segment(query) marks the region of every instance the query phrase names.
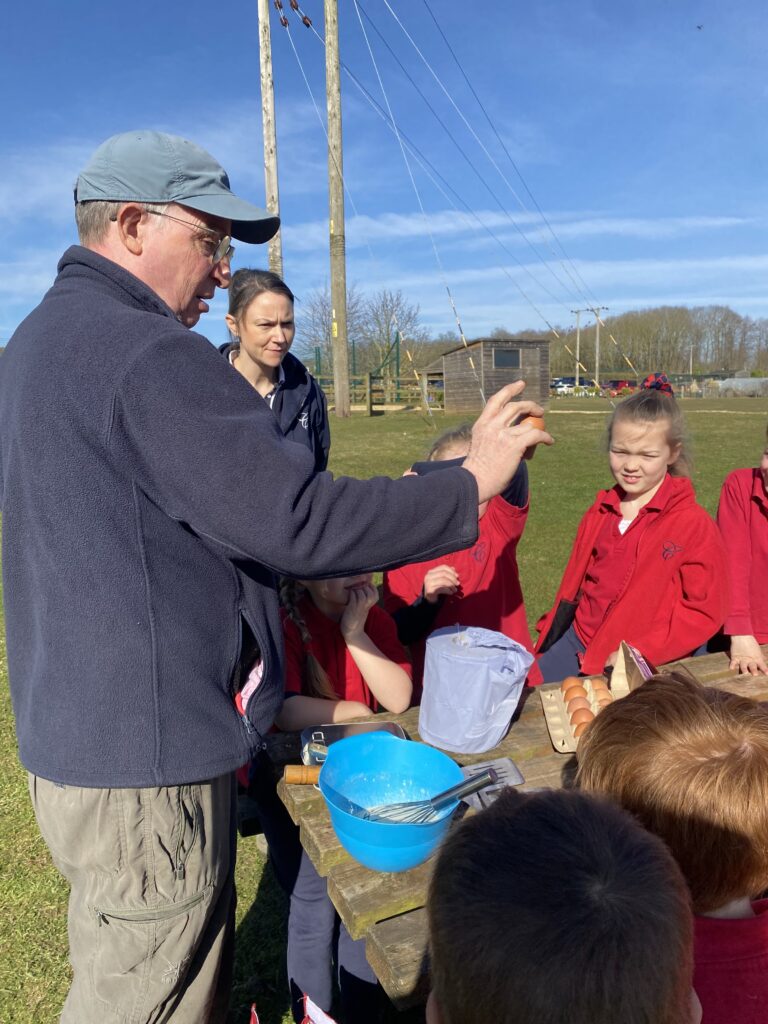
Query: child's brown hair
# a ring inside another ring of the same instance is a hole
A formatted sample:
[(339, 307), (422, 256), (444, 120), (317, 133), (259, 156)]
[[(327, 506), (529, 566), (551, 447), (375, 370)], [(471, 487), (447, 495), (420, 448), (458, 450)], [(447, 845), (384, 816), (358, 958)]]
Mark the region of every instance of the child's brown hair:
[(696, 913), (707, 913), (737, 898), (756, 896), (768, 887), (768, 709), (750, 699), (703, 686), (682, 675), (660, 675), (603, 710), (583, 736), (579, 746), (577, 783), (585, 789), (612, 797), (669, 846), (688, 883)]
[(441, 454), (447, 450), (456, 447), (464, 447), (469, 448), (471, 442), (472, 432), (472, 428), (470, 424), (464, 424), (456, 428), (448, 430), (441, 434), (434, 442), (430, 448), (427, 457), (427, 461), (439, 461)]
[(574, 791), (546, 791), (524, 794), (508, 789), (486, 810), (463, 821), (444, 841), (433, 873), (428, 900), (433, 995), (443, 1024), (616, 1024), (682, 1024), (689, 1021), (692, 966), (692, 920), (689, 897), (679, 870), (665, 845), (612, 803)]
[(321, 664), (309, 649), (311, 635), (298, 607), (299, 601), (307, 592), (305, 587), (297, 580), (286, 577), (281, 577), (279, 592), (281, 602), (288, 616), (298, 629), (304, 648), (304, 695), (335, 701), (339, 699), (327, 674)]
[(653, 423), (666, 420), (668, 424), (667, 441), (672, 448), (679, 448), (677, 459), (669, 466), (669, 474), (675, 476), (690, 476), (692, 469), (692, 459), (689, 449), (683, 415), (674, 396), (654, 389), (641, 389), (617, 404), (608, 420), (607, 429), (607, 448), (610, 448), (614, 424), (618, 422), (645, 423)]

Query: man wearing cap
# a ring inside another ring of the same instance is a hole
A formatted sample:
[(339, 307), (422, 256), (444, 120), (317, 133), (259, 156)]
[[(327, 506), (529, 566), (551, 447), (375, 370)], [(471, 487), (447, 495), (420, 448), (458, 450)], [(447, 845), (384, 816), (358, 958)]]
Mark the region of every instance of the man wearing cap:
[(282, 698), (282, 647), (274, 573), (305, 577), (355, 573), (435, 556), (475, 542), (478, 504), (504, 489), (526, 447), (549, 436), (511, 423), (532, 403), (508, 403), (521, 389), (513, 384), (491, 400), (476, 426), (466, 466), (423, 477), (359, 481), (314, 473), (310, 451), (284, 440), (267, 405), (204, 337), (190, 330), (230, 276), (231, 238), (262, 243), (275, 233), (280, 221), (233, 194), (224, 171), (206, 151), (177, 136), (142, 130), (112, 137), (99, 148), (76, 182), (75, 210), (81, 244), (64, 252), (53, 287), (13, 335), (0, 362), (0, 493), (3, 522), (3, 576), (9, 670), (19, 746), (38, 822), (56, 864), (71, 884), (69, 931), (73, 981), (61, 1019), (66, 1024), (113, 1021), (197, 1024), (225, 1021), (234, 921), (235, 810), (232, 771), (258, 751)]

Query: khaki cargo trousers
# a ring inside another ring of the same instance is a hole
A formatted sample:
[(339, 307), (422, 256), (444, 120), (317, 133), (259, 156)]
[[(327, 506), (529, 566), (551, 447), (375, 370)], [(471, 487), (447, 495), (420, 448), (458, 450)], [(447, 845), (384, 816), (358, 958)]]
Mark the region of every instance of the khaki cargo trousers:
[(57, 867), (71, 885), (68, 924), (73, 981), (60, 1019), (63, 1024), (224, 1024), (227, 1014), (234, 945), (236, 822), (236, 795), (233, 775), (191, 785), (152, 789), (92, 789), (62, 786), (30, 774), (29, 787), (36, 818)]

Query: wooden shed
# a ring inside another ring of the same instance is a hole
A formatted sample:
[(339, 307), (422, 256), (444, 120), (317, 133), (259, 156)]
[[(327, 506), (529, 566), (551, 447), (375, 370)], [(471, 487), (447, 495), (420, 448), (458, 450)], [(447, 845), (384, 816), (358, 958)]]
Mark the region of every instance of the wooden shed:
[(543, 404), (549, 399), (549, 340), (480, 338), (447, 352), (428, 366), (424, 372), (433, 379), (442, 373), (445, 412), (478, 412), (482, 406), (481, 392), (488, 398), (506, 384), (521, 379), (526, 381), (525, 397)]

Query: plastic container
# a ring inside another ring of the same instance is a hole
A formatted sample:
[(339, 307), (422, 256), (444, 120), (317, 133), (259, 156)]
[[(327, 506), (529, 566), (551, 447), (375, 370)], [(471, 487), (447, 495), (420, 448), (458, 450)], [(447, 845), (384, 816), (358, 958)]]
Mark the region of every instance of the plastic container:
[(384, 732), (350, 737), (332, 744), (321, 770), (318, 786), (326, 801), (335, 832), (343, 847), (360, 863), (373, 870), (395, 872), (407, 870), (425, 861), (434, 851), (447, 829), (458, 802), (450, 805), (436, 822), (421, 824), (370, 821), (350, 813), (339, 805), (339, 798), (350, 800), (366, 808), (385, 803), (427, 799), (462, 781), (464, 776), (458, 764), (440, 751), (426, 745), (400, 739)]
[(518, 643), (502, 633), (478, 627), (444, 627), (432, 633), (427, 640), (422, 694), (419, 717), (419, 734), (424, 741), (441, 749), (464, 753), (481, 753), (496, 747), (506, 733), (519, 701), (528, 671), (534, 660), (533, 656)]

